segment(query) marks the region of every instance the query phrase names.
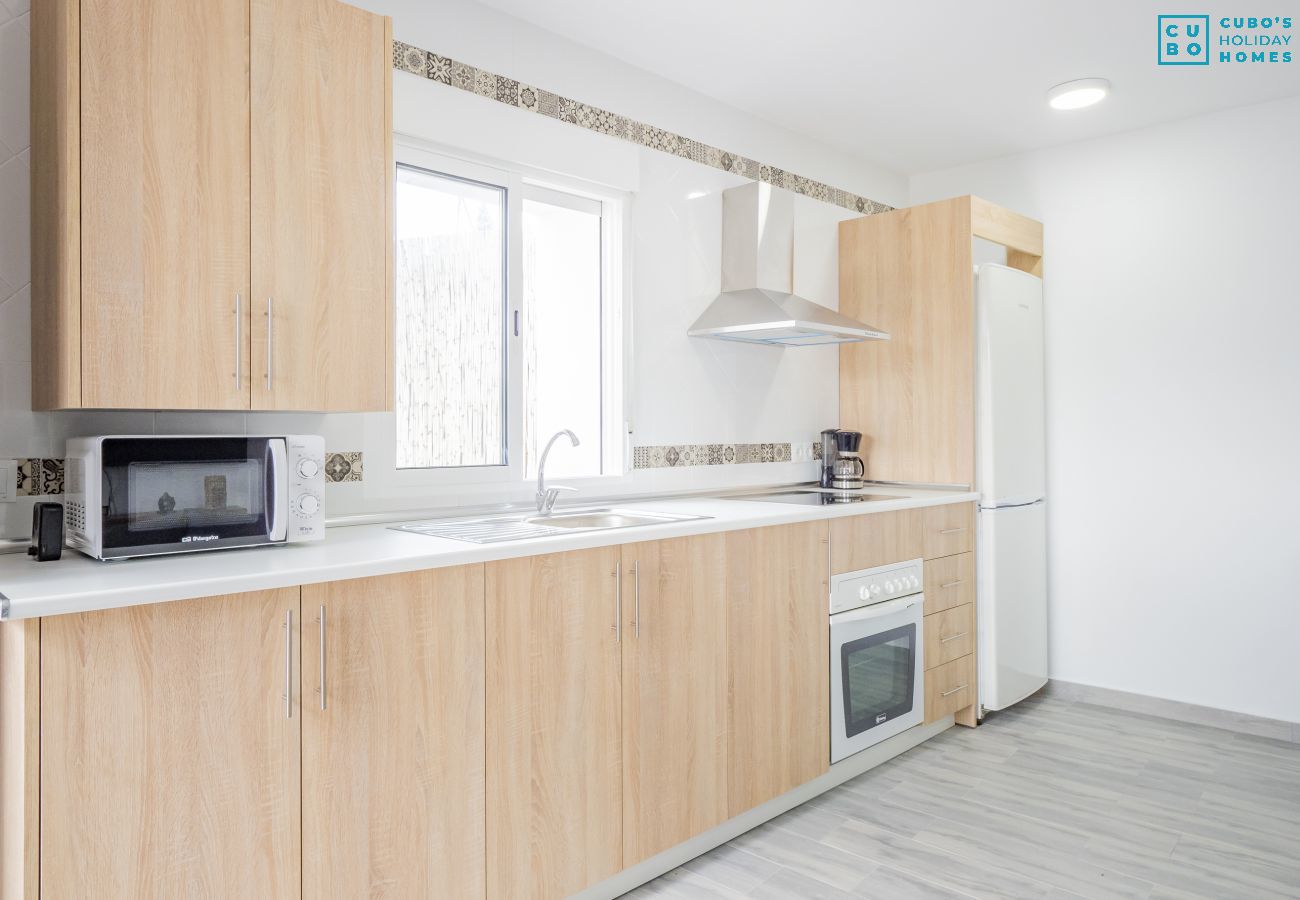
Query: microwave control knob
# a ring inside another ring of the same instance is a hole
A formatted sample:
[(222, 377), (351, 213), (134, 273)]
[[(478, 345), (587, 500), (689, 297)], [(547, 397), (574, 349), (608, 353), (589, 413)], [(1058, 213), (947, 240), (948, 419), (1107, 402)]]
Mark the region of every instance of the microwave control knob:
[(307, 479), (314, 478), (320, 470), (320, 467), (316, 460), (309, 458), (302, 458), (297, 465), (297, 471), (300, 476)]
[(320, 510), (320, 500), (315, 494), (304, 494), (297, 500), (297, 508), (300, 513), (307, 516), (315, 515)]

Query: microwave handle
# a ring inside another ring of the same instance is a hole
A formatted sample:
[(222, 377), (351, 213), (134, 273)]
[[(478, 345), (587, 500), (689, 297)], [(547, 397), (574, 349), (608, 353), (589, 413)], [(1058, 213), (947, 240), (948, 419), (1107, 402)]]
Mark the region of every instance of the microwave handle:
[(832, 616), (834, 624), (843, 624), (849, 622), (862, 621), (879, 618), (898, 613), (910, 608), (921, 602), (922, 594), (909, 597), (896, 599), (841, 613), (837, 613)]
[(289, 476), (287, 458), (286, 441), (282, 438), (275, 438), (268, 441), (267, 450), (269, 457), (269, 479), (273, 492), (270, 498), (271, 519), (268, 538), (272, 542), (283, 542), (287, 536), (287, 529), (289, 494)]

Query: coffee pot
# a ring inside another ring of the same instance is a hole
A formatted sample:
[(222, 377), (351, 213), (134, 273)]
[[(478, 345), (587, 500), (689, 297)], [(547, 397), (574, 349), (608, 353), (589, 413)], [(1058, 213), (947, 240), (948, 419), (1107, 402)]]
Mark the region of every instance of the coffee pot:
[(861, 432), (835, 429), (829, 429), (822, 432), (823, 467), (820, 482), (820, 487), (844, 490), (862, 489), (865, 477), (865, 463), (858, 454), (862, 438)]

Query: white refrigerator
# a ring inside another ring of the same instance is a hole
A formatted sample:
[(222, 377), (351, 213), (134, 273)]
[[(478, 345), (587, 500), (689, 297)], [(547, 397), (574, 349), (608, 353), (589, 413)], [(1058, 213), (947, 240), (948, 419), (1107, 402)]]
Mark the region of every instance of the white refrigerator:
[(984, 710), (1000, 710), (1018, 702), (1044, 686), (1048, 678), (1047, 613), (1044, 360), (1043, 339), (1043, 296), (1041, 279), (1017, 269), (991, 263), (978, 266), (975, 272), (976, 323), (977, 486), (980, 496), (978, 517), (977, 592), (979, 703)]

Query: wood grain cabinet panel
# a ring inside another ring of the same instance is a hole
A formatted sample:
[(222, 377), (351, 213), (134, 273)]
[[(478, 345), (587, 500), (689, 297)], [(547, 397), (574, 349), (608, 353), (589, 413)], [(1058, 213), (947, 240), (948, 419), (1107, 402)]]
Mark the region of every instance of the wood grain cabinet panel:
[(627, 638), (627, 622), (620, 622), (618, 595), (619, 547), (527, 557), (487, 564), (486, 575), (488, 654), (487, 707), (487, 895), (493, 898), (562, 898), (617, 873), (622, 867), (621, 637)]
[(962, 553), (946, 557), (926, 560), (924, 564), (924, 602), (926, 615), (937, 613), (960, 605), (975, 602), (975, 553)]
[(926, 615), (924, 619), (924, 661), (926, 670), (932, 669), (973, 652), (975, 647), (975, 614), (973, 604), (966, 604), (949, 610)]
[(392, 368), (389, 356), (392, 193), (391, 132), (391, 20), (333, 0), (252, 0), (252, 171), (253, 409), (385, 410)]
[(630, 866), (714, 826), (727, 819), (727, 663), (726, 538), (722, 533), (623, 546), (623, 641), (623, 867)]
[(825, 773), (829, 766), (828, 522), (819, 522), (726, 532), (728, 623), (729, 713), (729, 757), (728, 802), (730, 817), (739, 814)]
[(923, 556), (927, 560), (973, 551), (975, 547), (975, 508), (973, 502), (926, 507), (920, 510), (923, 533)]
[(918, 510), (899, 511), (875, 513), (830, 520), (831, 572), (837, 574), (920, 558), (923, 550), (921, 520)]
[(40, 895), (49, 898), (92, 897), (169, 898), (298, 897), (300, 892), (300, 723), (296, 666), (286, 653), (297, 654), (298, 587), (45, 618), (41, 622)]
[(249, 0), (82, 0), (80, 12), (80, 205), (82, 404), (89, 407), (247, 409), (249, 402), (249, 378), (236, 378), (236, 360), (247, 364), (248, 312), (250, 277)]
[(976, 699), (976, 680), (975, 657), (972, 653), (925, 672), (925, 723), (928, 724), (950, 714), (969, 708), (973, 709)]
[(303, 588), (302, 662), (303, 706), (303, 898), (411, 897), (485, 897), (485, 659), (484, 566), (472, 565), (307, 586)]

